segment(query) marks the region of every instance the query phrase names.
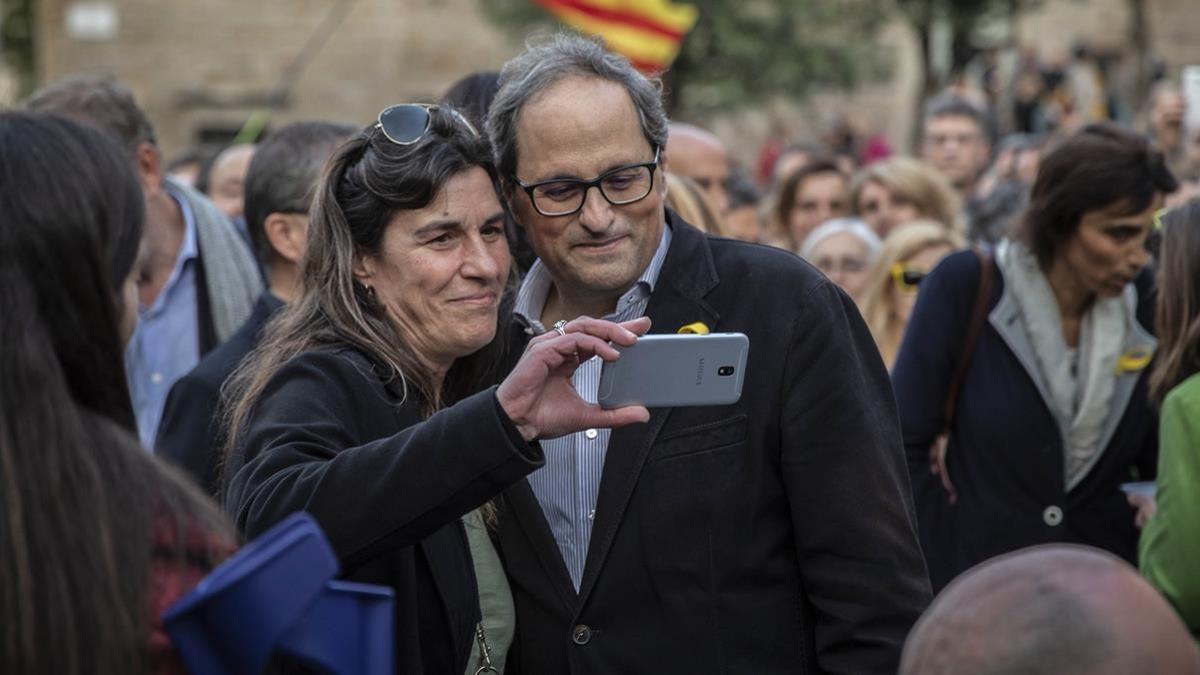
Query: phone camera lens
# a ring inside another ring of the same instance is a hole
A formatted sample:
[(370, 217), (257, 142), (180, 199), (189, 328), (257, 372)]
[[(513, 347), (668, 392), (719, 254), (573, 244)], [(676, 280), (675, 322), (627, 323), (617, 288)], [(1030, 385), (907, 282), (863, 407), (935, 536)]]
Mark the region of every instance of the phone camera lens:
[(718, 369), (718, 376), (731, 376), (735, 372), (735, 368), (731, 366), (723, 366)]

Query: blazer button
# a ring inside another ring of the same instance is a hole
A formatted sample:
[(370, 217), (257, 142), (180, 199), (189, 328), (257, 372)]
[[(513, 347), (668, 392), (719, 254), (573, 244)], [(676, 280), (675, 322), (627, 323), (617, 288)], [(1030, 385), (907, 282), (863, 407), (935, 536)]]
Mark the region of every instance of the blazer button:
[(1061, 508), (1055, 505), (1052, 505), (1045, 508), (1043, 512), (1043, 519), (1046, 525), (1053, 527), (1058, 525), (1062, 522), (1063, 516), (1063, 512)]
[(581, 624), (573, 628), (572, 635), (572, 639), (575, 644), (580, 645), (586, 645), (590, 641), (592, 634), (591, 629), (586, 625)]

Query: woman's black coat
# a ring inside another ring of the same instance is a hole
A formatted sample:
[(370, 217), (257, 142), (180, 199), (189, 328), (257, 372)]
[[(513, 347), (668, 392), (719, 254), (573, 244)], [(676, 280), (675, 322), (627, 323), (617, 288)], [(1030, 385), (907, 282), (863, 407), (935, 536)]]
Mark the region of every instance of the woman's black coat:
[(540, 446), (525, 442), (498, 404), (494, 387), (467, 398), (422, 422), (416, 401), (404, 399), (398, 382), (385, 383), (372, 363), (355, 349), (312, 350), (287, 361), (263, 391), (238, 445), (241, 451), (227, 471), (233, 471), (224, 504), (248, 539), (257, 536), (293, 512), (304, 510), (313, 515), (325, 530), (339, 558), (344, 579), (393, 587), (396, 595), (396, 672), (410, 674), (462, 673), (465, 668), (480, 610), (473, 566), (460, 518), (543, 464)]
[[(1072, 542), (1103, 548), (1134, 563), (1138, 537), (1133, 511), (1119, 487), (1124, 481), (1153, 480), (1157, 455), (1157, 421), (1146, 392), (1147, 366), (1123, 372), (1116, 383), (1101, 457), (1078, 485), (1066, 491), (1063, 437), (1030, 372), (1021, 363), (1034, 360), (1018, 313), (995, 261), (993, 291), (986, 318), (967, 369), (951, 430), (947, 460), (949, 473), (959, 498), (951, 505), (938, 478), (930, 473), (929, 448), (943, 426), (946, 391), (959, 359), (981, 275), (977, 256), (968, 251), (949, 256), (924, 281), (892, 375), (918, 515), (920, 535), (935, 591), (973, 565), (999, 554), (1039, 543)], [(1152, 275), (1147, 269), (1126, 294), (1136, 322), (1126, 340), (1126, 350), (1154, 345)]]

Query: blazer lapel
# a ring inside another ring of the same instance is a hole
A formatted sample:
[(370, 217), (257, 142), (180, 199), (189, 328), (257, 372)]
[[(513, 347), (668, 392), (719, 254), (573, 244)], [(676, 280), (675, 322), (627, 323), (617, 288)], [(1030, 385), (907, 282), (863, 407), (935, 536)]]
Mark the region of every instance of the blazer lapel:
[[(701, 298), (719, 283), (706, 236), (667, 212), (673, 223), (672, 244), (647, 307), (646, 315), (652, 319), (652, 333), (674, 333), (683, 326), (700, 320), (715, 329), (719, 314)], [(651, 410), (650, 422), (614, 430), (609, 442), (597, 500), (595, 519), (579, 593), (579, 606), (583, 605), (594, 584), (612, 543), (649, 451), (671, 412), (669, 408)]]
[(519, 529), (524, 533), (536, 555), (558, 598), (562, 603), (568, 614), (574, 614), (578, 598), (555, 539), (539, 503), (527, 479), (523, 479), (504, 492), (504, 500), (509, 510), (508, 518), (516, 522)]
[[(1099, 447), (1107, 448), (1127, 408), (1145, 368), (1148, 363), (1148, 359), (1135, 368), (1124, 368), (1122, 364), (1118, 364), (1117, 378)], [(1137, 318), (1137, 308), (1138, 298), (1136, 289), (1131, 285), (1126, 288), (1125, 294), (1128, 329), (1122, 355), (1144, 354), (1148, 356), (1154, 352), (1157, 346), (1157, 339), (1143, 328)]]
[[(512, 536), (524, 536), (530, 544), (557, 597), (562, 603), (568, 614), (574, 614), (577, 595), (555, 539), (540, 505), (527, 479), (522, 479), (503, 493), (504, 508), (508, 512), (501, 516), (501, 530), (512, 528), (520, 529)], [(508, 342), (506, 346), (507, 358), (503, 369), (504, 373), (511, 372), (529, 342), (530, 336), (521, 322), (514, 319), (507, 337)]]

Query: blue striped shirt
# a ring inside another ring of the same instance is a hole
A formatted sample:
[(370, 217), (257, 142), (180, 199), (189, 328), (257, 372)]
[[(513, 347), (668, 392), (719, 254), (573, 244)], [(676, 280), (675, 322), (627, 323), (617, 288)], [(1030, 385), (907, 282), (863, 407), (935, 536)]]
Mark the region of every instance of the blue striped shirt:
[[(611, 430), (597, 428), (541, 442), (546, 464), (530, 475), (528, 479), (552, 531), (575, 588), (579, 589), (593, 527), (595, 507)], [(603, 319), (618, 322), (632, 320), (643, 315), (665, 259), (671, 240), (670, 226), (665, 224), (659, 245), (651, 262), (635, 284), (619, 298), (615, 312)], [(546, 329), (540, 320), (553, 280), (540, 260), (531, 267), (518, 293), (514, 313), (531, 335), (544, 333)], [(593, 357), (579, 366), (571, 382), (582, 399), (596, 404), (602, 365), (600, 358)]]

